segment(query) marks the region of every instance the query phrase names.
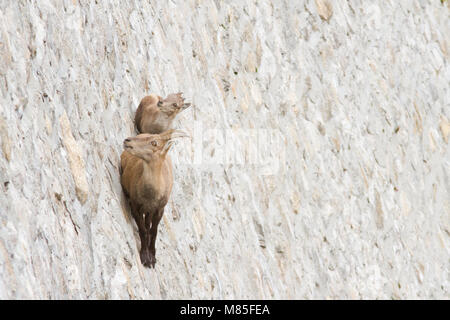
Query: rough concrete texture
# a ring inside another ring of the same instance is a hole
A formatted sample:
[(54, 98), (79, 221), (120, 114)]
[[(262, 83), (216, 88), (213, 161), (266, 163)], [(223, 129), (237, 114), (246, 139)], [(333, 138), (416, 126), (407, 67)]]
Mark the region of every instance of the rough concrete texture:
[[(450, 235), (449, 171), (450, 67), (450, 11), (448, 1), (297, 1), (218, 1), (58, 1), (0, 1), (0, 298), (69, 299), (282, 298), (290, 299), (341, 298), (434, 298), (449, 299)], [(143, 268), (139, 259), (139, 237), (120, 186), (118, 164), (123, 139), (134, 134), (133, 116), (141, 97), (152, 92), (163, 95), (180, 90), (194, 106), (177, 117), (175, 127), (184, 129), (194, 138), (181, 141), (171, 150), (175, 178), (174, 189), (158, 232), (156, 269)], [(258, 149), (267, 147), (265, 159), (279, 163), (278, 170), (265, 170), (262, 162), (241, 161), (240, 154), (248, 154), (258, 138)], [(234, 161), (221, 161), (221, 152), (231, 146), (237, 149)], [(253, 131), (259, 137), (242, 144), (242, 136)], [(264, 139), (264, 129), (281, 137)]]

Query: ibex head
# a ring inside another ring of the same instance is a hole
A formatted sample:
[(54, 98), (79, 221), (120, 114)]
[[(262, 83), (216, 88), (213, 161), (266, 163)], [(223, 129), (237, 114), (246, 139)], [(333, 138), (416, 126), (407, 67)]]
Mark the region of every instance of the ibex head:
[(166, 113), (170, 118), (174, 117), (180, 112), (184, 110), (190, 106), (192, 104), (188, 103), (184, 103), (184, 99), (185, 100), (182, 96), (182, 92), (181, 92), (174, 94), (170, 94), (164, 99), (159, 99), (158, 103), (157, 104), (158, 108), (164, 113)]
[(167, 154), (174, 142), (174, 139), (189, 136), (181, 130), (170, 129), (160, 134), (147, 134), (149, 133), (140, 134), (135, 137), (130, 137), (124, 140), (124, 149), (130, 153), (146, 161), (154, 161), (163, 160)]

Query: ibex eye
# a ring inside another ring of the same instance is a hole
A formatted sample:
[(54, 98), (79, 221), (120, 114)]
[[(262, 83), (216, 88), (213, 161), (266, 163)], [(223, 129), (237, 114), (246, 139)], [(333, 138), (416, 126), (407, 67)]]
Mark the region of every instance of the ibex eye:
[(151, 142), (152, 146), (157, 146), (157, 142), (155, 141), (153, 141)]

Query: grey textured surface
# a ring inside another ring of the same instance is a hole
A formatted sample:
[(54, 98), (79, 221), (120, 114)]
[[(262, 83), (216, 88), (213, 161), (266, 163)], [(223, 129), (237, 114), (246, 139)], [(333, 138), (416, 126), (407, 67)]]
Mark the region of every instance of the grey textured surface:
[[(450, 127), (449, 4), (436, 1), (192, 1), (39, 1), (0, 1), (0, 298), (172, 299), (177, 298), (388, 298), (449, 298), (450, 235), (449, 156), (448, 138)], [(156, 270), (145, 269), (139, 262), (139, 237), (120, 187), (118, 165), (123, 139), (134, 134), (132, 118), (141, 97), (152, 92), (163, 95), (181, 90), (194, 106), (177, 118), (176, 127), (185, 129), (194, 139), (181, 141), (171, 150), (175, 177), (174, 189), (158, 234)], [(241, 135), (252, 131), (260, 135), (265, 128), (282, 139), (268, 139), (266, 159), (279, 161), (278, 171), (264, 170), (264, 165), (221, 161), (216, 153), (231, 145), (244, 154), (250, 153), (251, 143), (241, 143)]]

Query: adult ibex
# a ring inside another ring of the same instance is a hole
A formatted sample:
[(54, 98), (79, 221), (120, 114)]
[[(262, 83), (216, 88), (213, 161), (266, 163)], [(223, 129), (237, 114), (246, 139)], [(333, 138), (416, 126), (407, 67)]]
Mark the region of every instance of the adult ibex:
[(125, 151), (121, 154), (121, 184), (125, 194), (129, 200), (132, 215), (138, 226), (141, 243), (140, 258), (144, 266), (153, 268), (156, 262), (155, 253), (155, 243), (157, 235), (157, 229), (164, 212), (164, 208), (168, 201), (171, 191), (173, 183), (172, 166), (168, 152), (172, 145), (174, 138), (187, 136), (181, 131), (171, 129), (160, 134), (141, 134), (135, 137), (131, 137), (124, 140), (124, 147)]
[(172, 123), (177, 114), (189, 107), (191, 103), (184, 103), (184, 99), (181, 92), (174, 94), (170, 94), (164, 99), (156, 94), (152, 94), (143, 98), (138, 107), (135, 116), (135, 124), (139, 133), (147, 133), (154, 134), (163, 132), (171, 128)]

